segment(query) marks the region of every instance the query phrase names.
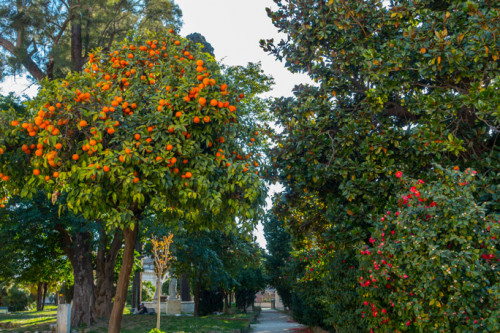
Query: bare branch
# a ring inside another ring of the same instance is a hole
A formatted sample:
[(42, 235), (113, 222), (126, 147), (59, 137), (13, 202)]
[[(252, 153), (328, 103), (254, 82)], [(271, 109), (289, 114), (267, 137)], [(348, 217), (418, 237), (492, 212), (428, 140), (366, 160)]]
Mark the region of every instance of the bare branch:
[(0, 45), (15, 57), (20, 60), (22, 64), (31, 75), (38, 81), (42, 80), (45, 76), (45, 74), (32, 59), (26, 52), (26, 51), (20, 48), (16, 48), (14, 44), (8, 40), (0, 36)]

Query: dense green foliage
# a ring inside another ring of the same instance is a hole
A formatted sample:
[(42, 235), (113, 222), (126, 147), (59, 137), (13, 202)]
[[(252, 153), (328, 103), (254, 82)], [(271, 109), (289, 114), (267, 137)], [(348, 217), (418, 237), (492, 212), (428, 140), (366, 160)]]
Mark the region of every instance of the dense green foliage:
[[(461, 169), (470, 168), (482, 175), (474, 199), (489, 215), (499, 211), (500, 152), (498, 142), (500, 134), (498, 44), (495, 38), (499, 31), (498, 4), (492, 1), (390, 1), (294, 1), (276, 0), (277, 9), (268, 13), (276, 27), (287, 34), (287, 39), (279, 42), (261, 41), (263, 48), (284, 62), (291, 72), (307, 72), (316, 84), (296, 86), (294, 97), (277, 99), (272, 107), (281, 131), (275, 137), (276, 147), (269, 152), (275, 171), (274, 179), (286, 186), (282, 198), (275, 200), (274, 213), (284, 222), (285, 228), (292, 236), (295, 261), (304, 253), (317, 253), (327, 246), (329, 252), (319, 258), (320, 273), (307, 282), (293, 282), (293, 288), (300, 291), (301, 284), (305, 283), (303, 298), (296, 294), (301, 311), (325, 311), (315, 323), (325, 328), (349, 331), (352, 323), (358, 321), (363, 310), (362, 293), (357, 278), (361, 275), (356, 252), (360, 247), (372, 245), (369, 241), (379, 219), (387, 211), (395, 211), (400, 180), (393, 175), (398, 171), (409, 177), (433, 183), (439, 179), (434, 162), (449, 170), (458, 165)], [(303, 276), (312, 266), (296, 265), (293, 276)], [(476, 303), (480, 300), (465, 292), (463, 304)], [(453, 200), (461, 192), (446, 192), (447, 200)], [(457, 263), (464, 267), (469, 263), (464, 260)], [(420, 260), (430, 260), (423, 253)], [(461, 279), (474, 279), (464, 274)]]
[(252, 267), (252, 266), (240, 269), (236, 277), (237, 283), (234, 292), (235, 292), (236, 304), (237, 307), (244, 312), (246, 312), (248, 306), (253, 305), (257, 292), (264, 290), (266, 286), (266, 281), (263, 276), (262, 267), (256, 266)]
[(369, 245), (360, 249), (361, 274), (359, 278), (365, 305), (364, 316), (374, 329), (395, 330), (416, 329), (421, 332), (438, 331), (496, 331), (499, 326), (499, 264), (500, 214), (486, 215), (487, 205), (478, 205), (477, 172), (468, 169), (464, 172), (444, 170), (436, 167), (437, 179), (431, 183), (409, 179), (402, 175), (402, 189), (396, 211), (387, 211), (376, 223)]
[(268, 283), (274, 287), (281, 298), (284, 306), (291, 309), (292, 302), (291, 298), (292, 280), (287, 275), (289, 271), (287, 264), (291, 256), (292, 247), (290, 234), (285, 230), (283, 222), (276, 216), (272, 214), (267, 214), (263, 224), (264, 235), (266, 240), (268, 254), (266, 255), (264, 264), (266, 276)]
[(58, 232), (54, 229), (56, 225), (69, 223), (63, 218), (58, 217), (58, 210), (56, 206), (52, 206), (47, 203), (47, 198), (40, 194), (32, 200), (28, 200), (14, 197), (4, 209), (0, 210), (0, 242), (2, 246), (0, 250), (0, 279), (14, 281), (21, 283), (54, 282), (65, 280), (66, 259), (62, 250)]
[(244, 234), (227, 233), (216, 230), (208, 232), (206, 231), (193, 233), (184, 231), (176, 234), (173, 246), (173, 254), (176, 260), (172, 265), (175, 276), (185, 276), (189, 279), (195, 303), (199, 304), (198, 315), (207, 314), (222, 310), (224, 297), (228, 297), (229, 293), (235, 292), (237, 300), (247, 305), (252, 303), (256, 293), (265, 287), (265, 281), (262, 276), (260, 264), (261, 260), (261, 250), (252, 242), (247, 239)]

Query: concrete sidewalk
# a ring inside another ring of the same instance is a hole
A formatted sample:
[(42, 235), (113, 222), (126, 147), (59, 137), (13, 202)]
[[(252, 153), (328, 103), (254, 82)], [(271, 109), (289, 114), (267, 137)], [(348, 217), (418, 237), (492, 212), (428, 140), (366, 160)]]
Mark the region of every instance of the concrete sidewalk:
[(262, 309), (261, 313), (257, 319), (257, 324), (253, 324), (251, 332), (258, 333), (269, 333), (280, 332), (280, 333), (292, 331), (304, 331), (308, 328), (306, 326), (293, 322), (293, 319), (287, 315), (281, 312), (275, 310), (269, 309)]

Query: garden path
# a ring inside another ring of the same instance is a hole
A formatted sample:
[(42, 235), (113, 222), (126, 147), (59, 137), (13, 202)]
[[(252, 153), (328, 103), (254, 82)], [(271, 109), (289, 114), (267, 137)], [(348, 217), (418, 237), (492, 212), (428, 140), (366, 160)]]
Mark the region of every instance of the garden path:
[(307, 327), (304, 326), (293, 321), (291, 317), (281, 312), (271, 309), (263, 309), (261, 313), (257, 319), (257, 323), (252, 325), (252, 333), (269, 333), (282, 332), (308, 332)]

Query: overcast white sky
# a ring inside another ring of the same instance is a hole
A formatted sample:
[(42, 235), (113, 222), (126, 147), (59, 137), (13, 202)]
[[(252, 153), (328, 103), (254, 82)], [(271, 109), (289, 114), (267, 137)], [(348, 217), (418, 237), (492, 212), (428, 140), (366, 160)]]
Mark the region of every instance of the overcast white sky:
[[(183, 12), (183, 27), (181, 31), (182, 37), (194, 32), (200, 32), (213, 47), (216, 59), (227, 65), (244, 65), (250, 62), (261, 62), (265, 72), (274, 77), (276, 83), (270, 96), (292, 96), (291, 92), (294, 85), (303, 82), (310, 82), (306, 75), (292, 74), (285, 69), (284, 65), (271, 56), (266, 54), (259, 46), (259, 40), (273, 38), (277, 41), (285, 36), (278, 33), (264, 9), (268, 7), (273, 8), (273, 0), (175, 0)], [(23, 77), (8, 78), (0, 84), (0, 93), (6, 94), (12, 91), (19, 95), (25, 95), (32, 96), (36, 95), (37, 89), (36, 85), (32, 85)], [(265, 241), (262, 230), (262, 226), (258, 226), (256, 233), (259, 244), (265, 248)]]

